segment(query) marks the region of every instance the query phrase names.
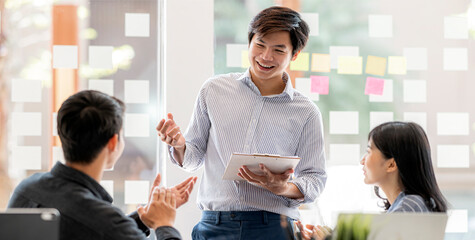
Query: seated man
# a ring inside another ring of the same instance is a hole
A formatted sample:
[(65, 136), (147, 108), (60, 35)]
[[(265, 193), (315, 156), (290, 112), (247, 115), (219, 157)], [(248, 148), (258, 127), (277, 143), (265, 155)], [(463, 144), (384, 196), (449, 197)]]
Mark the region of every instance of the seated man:
[(62, 105), (57, 114), (58, 134), (62, 144), (66, 164), (58, 163), (48, 172), (35, 174), (21, 182), (19, 186), (15, 189), (8, 206), (10, 208), (57, 208), (61, 214), (60, 238), (69, 240), (76, 239), (109, 239), (113, 240), (124, 239), (146, 239), (150, 228), (154, 229), (158, 239), (181, 239), (179, 232), (173, 227), (175, 216), (175, 209), (187, 201), (196, 179), (192, 176), (180, 184), (170, 189), (159, 188), (160, 178), (159, 173), (153, 184), (152, 192), (148, 204), (139, 208), (137, 212), (127, 216), (118, 208), (112, 205), (112, 198), (99, 183), (103, 175), (103, 171), (112, 167), (121, 155), (125, 144), (122, 127), (123, 123), (124, 105), (120, 100), (97, 91), (82, 91), (71, 96)]

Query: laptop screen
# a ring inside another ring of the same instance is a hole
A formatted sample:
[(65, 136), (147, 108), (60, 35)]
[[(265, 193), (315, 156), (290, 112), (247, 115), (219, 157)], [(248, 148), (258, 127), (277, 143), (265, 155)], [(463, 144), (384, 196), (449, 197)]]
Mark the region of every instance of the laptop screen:
[(34, 208), (24, 208), (20, 209), (10, 209), (0, 212), (0, 239), (7, 239), (12, 240), (19, 239), (23, 240), (28, 239), (38, 239), (59, 240), (60, 214), (56, 209)]

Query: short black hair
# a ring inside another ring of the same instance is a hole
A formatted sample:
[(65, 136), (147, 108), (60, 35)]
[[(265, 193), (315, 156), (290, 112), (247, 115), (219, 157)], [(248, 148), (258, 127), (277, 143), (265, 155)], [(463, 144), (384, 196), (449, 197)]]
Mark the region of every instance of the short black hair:
[(306, 22), (301, 17), (299, 13), (287, 7), (274, 6), (263, 10), (254, 17), (249, 24), (248, 35), (248, 41), (250, 44), (255, 34), (260, 34), (263, 36), (270, 33), (281, 31), (285, 31), (289, 32), (292, 45), (292, 56), (304, 48), (307, 42), (309, 33), (309, 28)]
[[(426, 204), (432, 212), (447, 212), (447, 203), (439, 188), (434, 173), (430, 145), (426, 134), (421, 126), (412, 122), (403, 122), (395, 121), (381, 124), (373, 129), (369, 134), (368, 139), (372, 141), (374, 145), (383, 155), (385, 159), (394, 159), (398, 168), (400, 178), (404, 187), (403, 192), (408, 195), (413, 194), (419, 195), (424, 199)], [(390, 203), (384, 198), (385, 209), (390, 208)], [(374, 189), (379, 198), (378, 188)]]
[(66, 162), (81, 163), (87, 164), (91, 163), (108, 142), (115, 134), (119, 134), (123, 125), (123, 116), (125, 109), (124, 103), (118, 99), (101, 92), (92, 90), (85, 90), (74, 94), (64, 101), (59, 110), (57, 116), (57, 129), (62, 145), (64, 155)]

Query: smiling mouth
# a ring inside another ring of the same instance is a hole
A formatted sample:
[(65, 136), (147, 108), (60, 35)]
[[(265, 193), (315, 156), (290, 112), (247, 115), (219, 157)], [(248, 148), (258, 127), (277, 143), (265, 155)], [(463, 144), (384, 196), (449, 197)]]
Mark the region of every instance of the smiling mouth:
[(267, 69), (271, 69), (275, 67), (273, 66), (269, 66), (259, 63), (261, 62), (256, 61), (257, 64), (262, 68)]

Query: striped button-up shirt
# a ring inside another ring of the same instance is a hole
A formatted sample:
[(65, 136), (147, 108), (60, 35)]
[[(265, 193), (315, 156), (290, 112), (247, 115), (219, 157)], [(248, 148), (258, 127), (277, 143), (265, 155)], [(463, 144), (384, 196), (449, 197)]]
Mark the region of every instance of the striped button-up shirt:
[[(197, 201), (200, 209), (215, 211), (256, 211), (263, 210), (285, 215), (295, 219), (299, 219), (298, 205), (314, 201), (324, 189), (326, 180), (323, 129), (321, 114), (316, 105), (308, 98), (293, 88), (286, 72), (283, 76), (286, 86), (281, 94), (269, 96), (262, 96), (259, 90), (252, 81), (248, 70), (244, 73), (233, 73), (215, 76), (204, 83), (197, 98), (194, 111), (188, 129), (184, 135), (186, 140), (186, 150), (182, 167), (187, 170), (192, 171), (204, 165), (205, 169), (199, 189)], [(301, 159), (295, 169), (294, 176), (290, 181), (304, 194), (304, 199), (292, 199), (277, 195), (263, 188), (245, 181), (222, 180), (222, 176), (229, 161), (231, 153), (252, 153), (277, 154), (283, 156), (299, 156)], [(169, 148), (173, 163), (177, 164), (173, 157), (173, 148)]]
[(425, 203), (423, 198), (421, 196), (417, 195), (407, 195), (403, 192), (401, 192), (398, 196), (394, 202), (390, 207), (387, 212), (389, 213), (394, 212), (430, 212)]

